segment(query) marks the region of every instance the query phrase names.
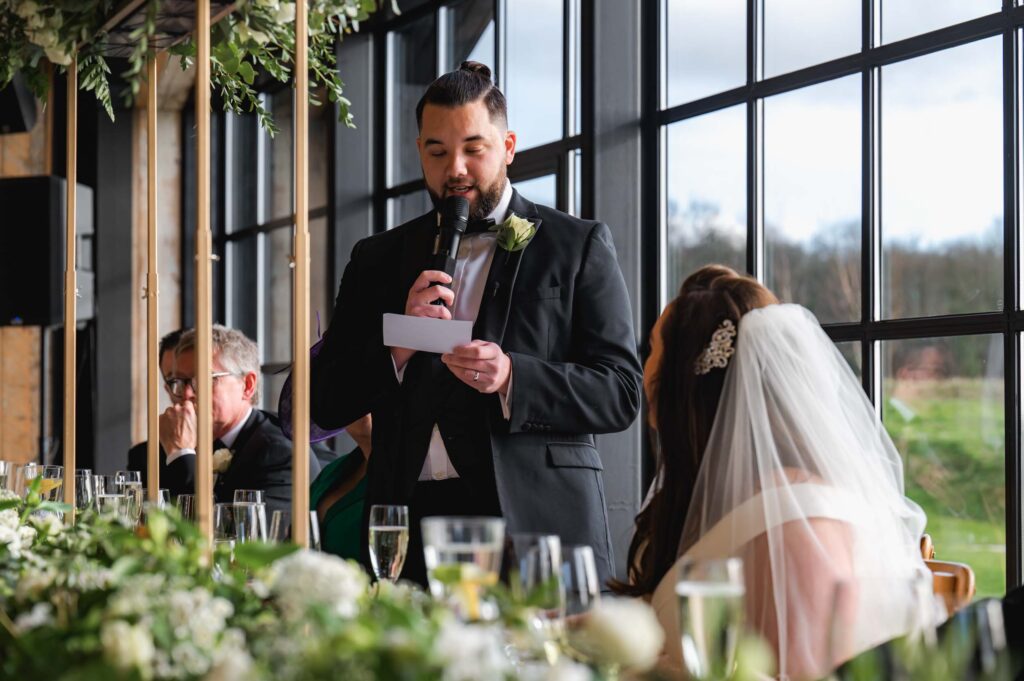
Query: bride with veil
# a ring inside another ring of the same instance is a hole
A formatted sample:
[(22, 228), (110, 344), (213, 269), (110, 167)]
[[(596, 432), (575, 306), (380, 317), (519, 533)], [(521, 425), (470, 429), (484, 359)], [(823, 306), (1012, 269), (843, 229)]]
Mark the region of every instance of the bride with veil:
[(664, 671), (682, 671), (676, 586), (679, 562), (737, 557), (743, 559), (746, 625), (774, 648), (780, 678), (817, 678), (847, 657), (914, 630), (920, 613), (912, 586), (926, 571), (918, 546), (926, 522), (923, 510), (904, 496), (901, 459), (854, 374), (812, 314), (800, 306), (779, 304), (772, 293), (754, 280), (721, 266), (707, 266), (691, 275), (654, 327), (645, 377), (652, 426), (658, 441), (657, 473), (629, 550), (629, 582), (615, 585), (619, 591), (650, 599), (666, 632)]

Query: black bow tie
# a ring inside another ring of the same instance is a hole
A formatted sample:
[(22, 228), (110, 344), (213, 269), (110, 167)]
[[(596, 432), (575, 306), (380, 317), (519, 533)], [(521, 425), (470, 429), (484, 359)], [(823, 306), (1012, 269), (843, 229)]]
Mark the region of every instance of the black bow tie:
[(466, 230), (466, 234), (476, 234), (488, 232), (495, 224), (495, 220), (492, 218), (484, 218), (486, 219), (469, 220)]

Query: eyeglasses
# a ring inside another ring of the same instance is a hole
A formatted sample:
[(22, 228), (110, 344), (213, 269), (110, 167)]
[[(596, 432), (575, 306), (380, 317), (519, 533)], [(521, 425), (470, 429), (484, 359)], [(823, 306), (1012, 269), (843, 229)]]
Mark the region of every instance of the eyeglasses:
[[(193, 392), (198, 392), (197, 379), (173, 378), (165, 381), (168, 390), (174, 397), (183, 397), (185, 392), (185, 385), (191, 386)], [(215, 372), (211, 374), (211, 381), (226, 376), (237, 375), (231, 372)]]

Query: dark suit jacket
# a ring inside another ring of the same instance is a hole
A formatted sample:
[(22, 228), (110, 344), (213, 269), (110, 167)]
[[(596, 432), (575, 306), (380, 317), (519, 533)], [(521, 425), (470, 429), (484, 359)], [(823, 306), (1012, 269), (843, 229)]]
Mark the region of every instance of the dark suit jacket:
[(613, 557), (601, 474), (602, 466), (593, 435), (627, 429), (639, 412), (642, 377), (628, 296), (607, 225), (577, 219), (555, 210), (533, 204), (514, 192), (510, 210), (534, 223), (538, 232), (524, 250), (511, 253), (497, 247), (472, 337), (498, 343), (512, 361), (511, 419), (503, 419), (497, 394), (483, 395), (455, 378), (436, 354), (419, 352), (408, 362), (401, 385), (396, 379), (389, 350), (382, 340), (382, 313), (403, 313), (409, 288), (429, 262), (437, 226), (434, 212), (357, 243), (345, 271), (323, 348), (311, 366), (312, 417), (322, 427), (341, 427), (371, 410), (374, 418), (367, 507), (377, 503), (407, 503), (423, 464), (433, 425), (437, 423), (455, 469), (476, 488), (497, 496), (509, 532), (546, 532), (559, 534), (566, 543), (592, 545), (602, 579), (613, 575)]
[[(268, 519), (273, 510), (291, 511), (292, 493), (292, 444), (282, 431), (276, 415), (254, 408), (231, 448), (233, 455), (227, 471), (218, 475), (213, 494), (218, 503), (232, 503), (235, 489), (263, 489), (267, 507)], [(173, 495), (194, 492), (195, 478), (195, 456), (187, 455), (176, 459), (166, 466), (169, 480), (174, 480), (178, 486), (169, 489)], [(321, 468), (312, 449), (309, 458), (310, 480), (315, 479)]]
[[(191, 493), (193, 489), (184, 489), (189, 485), (194, 485), (191, 469), (184, 467), (173, 467), (169, 469), (166, 463), (166, 454), (161, 444), (159, 448), (160, 463), (159, 470), (159, 487), (168, 489), (175, 495), (186, 492)], [(140, 471), (144, 487), (147, 485), (148, 475), (148, 464), (147, 455), (148, 443), (144, 441), (135, 445), (129, 450), (127, 470)], [(187, 480), (182, 476), (189, 475)]]

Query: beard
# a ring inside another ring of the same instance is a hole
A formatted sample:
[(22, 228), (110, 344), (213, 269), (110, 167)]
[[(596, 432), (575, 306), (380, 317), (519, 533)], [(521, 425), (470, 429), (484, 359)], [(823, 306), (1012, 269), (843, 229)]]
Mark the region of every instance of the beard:
[[(485, 218), (493, 212), (501, 199), (504, 190), (507, 174), (504, 168), (497, 179), (489, 185), (485, 186), (478, 184), (473, 185), (478, 191), (478, 198), (471, 201), (469, 219), (476, 220)], [(441, 211), (444, 198), (427, 187), (428, 193), (436, 210)]]

